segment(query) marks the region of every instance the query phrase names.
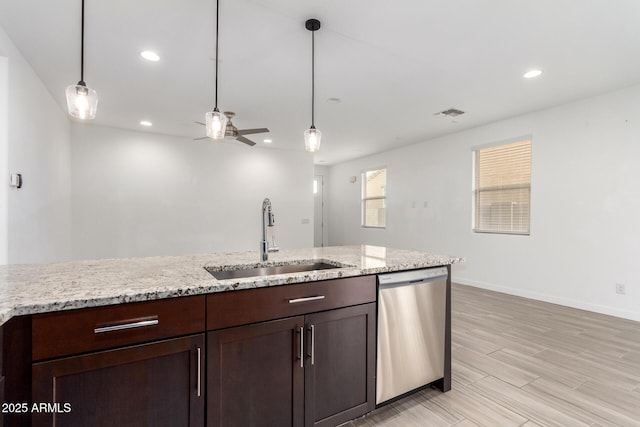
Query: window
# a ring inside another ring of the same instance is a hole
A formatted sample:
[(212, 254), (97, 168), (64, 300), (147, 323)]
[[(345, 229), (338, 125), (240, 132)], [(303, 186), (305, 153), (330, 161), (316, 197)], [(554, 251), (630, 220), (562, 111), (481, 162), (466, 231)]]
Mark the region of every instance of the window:
[(530, 235), (531, 146), (531, 139), (527, 139), (496, 146), (475, 150), (474, 219), (473, 231), (477, 232)]
[(373, 227), (384, 228), (386, 225), (386, 186), (387, 172), (385, 167), (378, 169), (366, 171), (362, 174), (362, 227)]

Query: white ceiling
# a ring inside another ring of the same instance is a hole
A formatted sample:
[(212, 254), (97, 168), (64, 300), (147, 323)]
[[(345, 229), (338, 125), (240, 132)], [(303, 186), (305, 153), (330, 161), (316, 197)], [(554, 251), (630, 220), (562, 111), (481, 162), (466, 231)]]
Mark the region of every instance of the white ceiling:
[[(323, 133), (321, 152), (315, 154), (315, 162), (330, 164), (434, 137), (635, 84), (640, 82), (640, 0), (395, 0), (220, 0), (220, 38), (219, 109), (236, 111), (236, 127), (270, 127), (274, 148), (303, 150), (303, 133), (310, 125), (311, 34), (304, 28), (305, 19), (316, 17), (323, 23), (316, 35), (316, 125)], [(193, 121), (204, 121), (204, 113), (213, 107), (215, 0), (86, 0), (85, 82), (100, 94), (97, 124), (140, 130), (139, 120), (148, 119), (154, 124), (150, 131), (193, 138), (204, 135), (204, 129)], [(64, 105), (64, 88), (79, 81), (80, 0), (0, 0), (0, 23), (60, 104)], [(436, 117), (434, 113), (451, 107), (462, 109), (468, 113), (455, 119)], [(139, 57), (140, 50), (155, 49), (162, 61), (150, 64)], [(531, 81), (520, 76), (530, 68), (542, 68), (545, 74)], [(327, 98), (341, 98), (340, 104), (328, 104)], [(267, 134), (252, 136), (260, 144)]]

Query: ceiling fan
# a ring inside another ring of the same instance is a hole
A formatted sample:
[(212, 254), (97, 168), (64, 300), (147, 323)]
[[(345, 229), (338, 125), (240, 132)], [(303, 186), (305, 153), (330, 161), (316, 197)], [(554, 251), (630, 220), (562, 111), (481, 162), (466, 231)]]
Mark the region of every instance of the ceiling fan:
[[(225, 130), (224, 139), (227, 140), (237, 140), (246, 144), (253, 147), (256, 143), (243, 136), (245, 135), (270, 132), (268, 128), (243, 129), (239, 130), (232, 124), (232, 119), (235, 115), (235, 112), (225, 111), (224, 114), (228, 119)], [(200, 140), (210, 138), (206, 136), (199, 138), (194, 138), (194, 140)], [(200, 122), (196, 121), (195, 123), (205, 126), (205, 123)]]

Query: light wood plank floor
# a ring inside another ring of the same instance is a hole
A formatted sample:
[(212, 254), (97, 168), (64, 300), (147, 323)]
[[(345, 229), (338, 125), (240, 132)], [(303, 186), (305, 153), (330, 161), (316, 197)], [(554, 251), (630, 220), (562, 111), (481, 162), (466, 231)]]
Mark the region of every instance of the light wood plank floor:
[(363, 418), (347, 423), (345, 427), (368, 426), (410, 427), (417, 426), (497, 427), (502, 426), (640, 426), (640, 323), (461, 285), (454, 284), (452, 288), (452, 355), (453, 383), (451, 392), (443, 393), (435, 389), (427, 389), (375, 411)]

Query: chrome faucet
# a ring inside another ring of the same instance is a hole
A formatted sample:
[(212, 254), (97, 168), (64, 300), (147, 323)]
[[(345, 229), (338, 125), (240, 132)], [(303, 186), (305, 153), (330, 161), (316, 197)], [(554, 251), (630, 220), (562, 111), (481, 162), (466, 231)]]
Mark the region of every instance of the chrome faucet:
[(267, 239), (267, 227), (273, 227), (275, 223), (275, 219), (272, 210), (271, 203), (269, 198), (264, 198), (262, 206), (262, 240), (260, 243), (260, 256), (262, 261), (268, 261), (268, 252), (276, 252), (280, 249), (276, 246), (275, 237), (273, 235), (273, 246), (269, 248), (269, 243)]

